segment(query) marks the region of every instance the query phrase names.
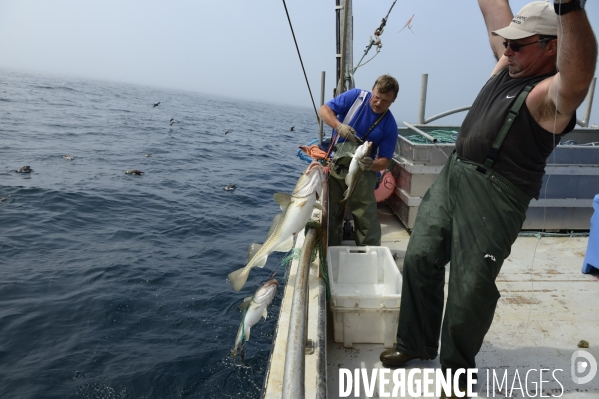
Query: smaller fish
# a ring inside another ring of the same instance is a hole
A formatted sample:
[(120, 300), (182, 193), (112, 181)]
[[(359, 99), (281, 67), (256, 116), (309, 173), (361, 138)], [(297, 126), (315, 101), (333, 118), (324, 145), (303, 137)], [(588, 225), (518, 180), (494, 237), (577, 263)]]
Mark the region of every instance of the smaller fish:
[(71, 161), (75, 158), (73, 156), (69, 155), (63, 155), (63, 158), (67, 160)]
[(239, 327), (234, 346), (231, 352), (231, 357), (235, 358), (237, 354), (238, 348), (243, 347), (244, 342), (249, 341), (251, 327), (260, 321), (261, 317), (267, 318), (267, 308), (272, 301), (276, 293), (278, 287), (278, 283), (276, 279), (271, 279), (258, 288), (258, 289), (252, 297), (245, 298), (244, 302), (239, 307), (243, 313), (243, 317)]
[(124, 173), (127, 174), (137, 175), (141, 175), (145, 172), (138, 170), (128, 170)]
[(372, 142), (368, 141), (358, 147), (355, 152), (350, 163), (348, 172), (345, 178), (345, 182), (348, 187), (344, 194), (344, 198), (337, 203), (344, 205), (353, 192), (354, 189), (359, 179), (362, 175), (362, 171), (359, 166), (359, 162), (365, 157), (369, 157), (371, 153), (372, 146)]
[(31, 166), (24, 166), (14, 171), (17, 173), (29, 173), (34, 171), (29, 167)]
[(223, 190), (228, 191), (234, 191), (236, 189), (236, 185), (234, 184), (230, 184), (226, 186), (225, 187)]

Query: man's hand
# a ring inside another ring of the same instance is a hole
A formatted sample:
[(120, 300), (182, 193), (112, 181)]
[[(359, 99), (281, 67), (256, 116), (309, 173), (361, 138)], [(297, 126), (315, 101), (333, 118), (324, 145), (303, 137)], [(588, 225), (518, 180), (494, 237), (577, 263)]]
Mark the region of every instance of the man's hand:
[(340, 136), (345, 139), (352, 142), (357, 142), (356, 137), (356, 133), (354, 129), (348, 125), (346, 124), (340, 123), (337, 127), (336, 129), (339, 135)]
[(359, 166), (361, 170), (366, 171), (370, 171), (372, 168), (374, 160), (370, 157), (363, 157), (358, 163)]

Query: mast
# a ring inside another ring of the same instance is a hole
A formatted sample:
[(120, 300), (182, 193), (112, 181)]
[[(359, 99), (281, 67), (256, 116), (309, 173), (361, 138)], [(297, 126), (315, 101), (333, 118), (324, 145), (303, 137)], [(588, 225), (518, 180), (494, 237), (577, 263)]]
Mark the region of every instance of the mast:
[(354, 87), (353, 77), (350, 76), (348, 72), (353, 68), (353, 27), (352, 0), (336, 0), (336, 83), (335, 96)]

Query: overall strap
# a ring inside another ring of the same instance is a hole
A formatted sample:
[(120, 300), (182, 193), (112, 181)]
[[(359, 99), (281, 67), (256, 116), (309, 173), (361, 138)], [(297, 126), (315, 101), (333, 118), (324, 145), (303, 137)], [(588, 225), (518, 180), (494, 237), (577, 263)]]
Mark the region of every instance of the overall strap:
[(371, 133), (378, 124), (384, 117), (388, 111), (387, 109), (374, 123), (363, 137), (359, 138), (363, 141), (366, 141), (367, 136)]
[[(499, 153), (499, 149), (515, 119), (518, 115), (521, 108), (527, 96), (537, 83), (533, 83), (526, 86), (520, 93), (510, 109), (502, 126), (493, 144), (488, 151), (487, 157), (484, 164), (485, 168), (491, 168)], [(480, 170), (481, 173), (486, 173), (486, 170)], [(484, 169), (480, 167), (477, 169)]]
[(357, 111), (362, 105), (368, 93), (367, 91), (362, 90), (361, 92), (352, 105), (345, 117), (343, 121), (344, 124), (349, 124)]

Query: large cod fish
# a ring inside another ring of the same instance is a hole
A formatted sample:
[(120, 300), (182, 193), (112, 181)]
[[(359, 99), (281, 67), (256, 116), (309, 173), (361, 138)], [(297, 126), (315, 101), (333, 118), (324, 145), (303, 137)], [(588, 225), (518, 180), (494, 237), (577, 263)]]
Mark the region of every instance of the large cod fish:
[(274, 219), (264, 244), (251, 244), (248, 253), (248, 263), (242, 268), (230, 273), (228, 277), (234, 290), (239, 291), (246, 282), (250, 271), (254, 266), (263, 267), (271, 253), (276, 251), (287, 252), (293, 248), (295, 235), (304, 229), (312, 214), (314, 207), (323, 208), (315, 202), (320, 197), (324, 178), (323, 166), (315, 162), (308, 166), (306, 170), (300, 177), (291, 195), (282, 193), (274, 193), (274, 199), (281, 207), (284, 213), (277, 215)]
[(344, 194), (344, 198), (337, 202), (341, 205), (344, 205), (349, 198), (353, 192), (358, 181), (362, 175), (362, 171), (359, 166), (359, 162), (365, 157), (369, 157), (371, 153), (372, 147), (372, 142), (366, 141), (361, 145), (357, 148), (354, 154), (350, 163), (348, 172), (345, 178), (345, 182), (348, 187)]
[(278, 283), (276, 279), (271, 279), (258, 288), (258, 289), (252, 297), (245, 298), (244, 302), (239, 307), (244, 314), (238, 331), (233, 349), (230, 357), (235, 358), (237, 354), (238, 348), (242, 347), (243, 343), (249, 340), (251, 327), (259, 321), (261, 317), (267, 318), (267, 308), (272, 301), (277, 291)]

